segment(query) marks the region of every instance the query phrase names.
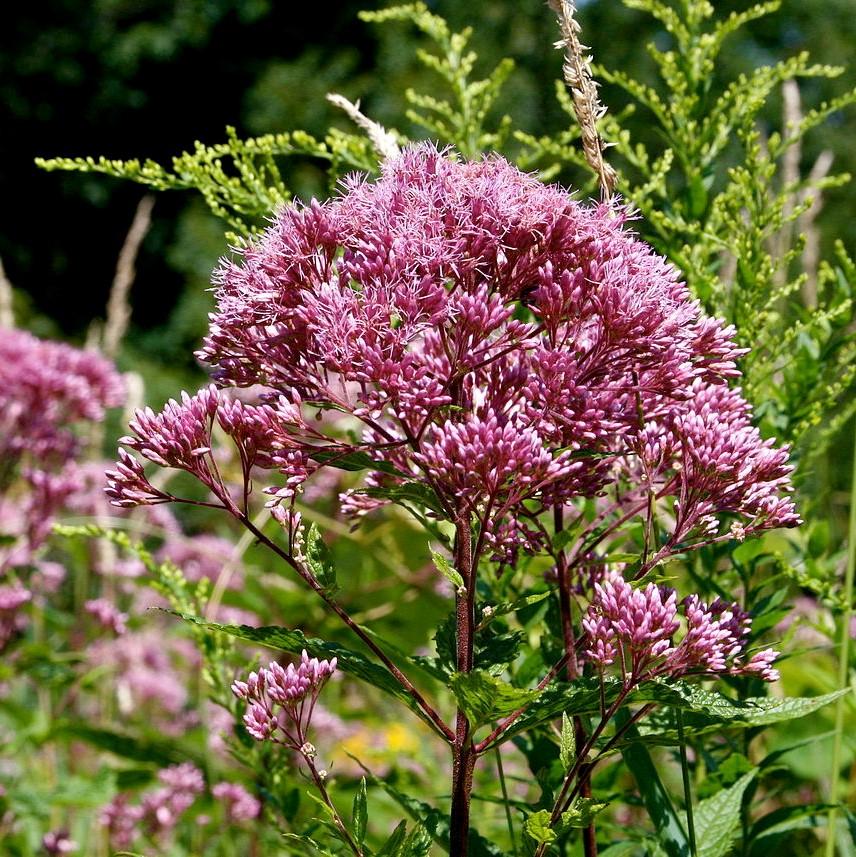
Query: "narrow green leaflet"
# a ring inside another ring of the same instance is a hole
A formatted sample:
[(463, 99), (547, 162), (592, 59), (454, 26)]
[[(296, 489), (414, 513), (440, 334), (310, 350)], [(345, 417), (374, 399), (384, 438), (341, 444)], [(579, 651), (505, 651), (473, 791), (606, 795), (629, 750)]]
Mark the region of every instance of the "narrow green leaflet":
[(402, 819), (388, 839), (377, 853), (377, 857), (404, 857), (405, 852), (404, 849), (406, 837), (406, 821)]
[(307, 531), (305, 543), (305, 553), (307, 564), (312, 573), (319, 582), (328, 592), (333, 592), (337, 589), (336, 572), (328, 546), (321, 535), (317, 524), (312, 523)]
[(353, 802), (352, 822), (355, 840), (361, 847), (365, 840), (367, 825), (367, 797), (366, 780), (364, 776), (361, 781)]
[(482, 670), (475, 670), (469, 673), (453, 673), (449, 680), (449, 685), (466, 716), (474, 726), (479, 726), (509, 715), (536, 699), (540, 691), (517, 688)]
[(493, 616), (500, 616), (515, 612), (524, 608), (540, 602), (549, 597), (551, 593), (549, 590), (544, 592), (536, 593), (523, 597), (512, 602), (501, 602), (493, 608)]
[(464, 581), (461, 575), (447, 559), (440, 554), (432, 550), (431, 555), (434, 564), (437, 569), (454, 587), (457, 590), (464, 587)]
[(573, 723), (566, 712), (562, 712), (562, 725), (560, 741), (560, 762), (564, 771), (569, 771), (574, 762), (576, 755), (576, 740), (574, 727)]
[(432, 843), (432, 837), (428, 830), (421, 824), (417, 824), (408, 836), (404, 844), (403, 851), (403, 857), (426, 857), (430, 850)]
[(699, 803), (694, 812), (694, 817), (698, 847), (698, 857), (725, 857), (730, 851), (740, 829), (741, 809), (744, 793), (757, 773), (757, 769), (753, 769), (728, 788), (720, 791)]
[(608, 802), (599, 801), (589, 798), (578, 798), (568, 810), (562, 813), (560, 821), (560, 825), (561, 829), (574, 828), (586, 828), (591, 824), (594, 818), (608, 806)]
[[(689, 853), (689, 845), (687, 835), (683, 825), (653, 763), (647, 748), (643, 744), (636, 742), (624, 747), (621, 752), (625, 762), (635, 780), (643, 802), (656, 830), (662, 850), (670, 857), (686, 857)], [(629, 719), (626, 710), (621, 710), (617, 716), (618, 726), (623, 725)], [(630, 727), (626, 732), (631, 738), (638, 734), (635, 727)]]
[(831, 804), (805, 804), (801, 805), (781, 807), (760, 818), (751, 828), (748, 839), (750, 847), (749, 853), (755, 857), (771, 853), (770, 849), (775, 847), (776, 840), (794, 830), (821, 827), (828, 823), (828, 812), (835, 806)]
[(407, 476), (388, 463), (381, 461), (377, 461), (366, 453), (361, 451), (344, 452), (340, 449), (319, 449), (312, 450), (309, 454), (311, 458), (325, 465), (352, 472), (367, 470), (377, 471), (401, 477)]
[(190, 760), (199, 765), (204, 764), (201, 755), (188, 750), (177, 742), (161, 739), (152, 739), (106, 729), (91, 726), (87, 724), (68, 720), (60, 720), (55, 722), (47, 738), (49, 740), (81, 741), (99, 749), (133, 761), (144, 762), (154, 762), (163, 767)]
[(431, 488), (421, 483), (413, 481), (409, 481), (401, 484), (386, 486), (360, 488), (356, 493), (375, 498), (384, 499), (406, 506), (407, 504), (428, 509), (440, 516), (445, 518), (448, 514), (437, 495)]

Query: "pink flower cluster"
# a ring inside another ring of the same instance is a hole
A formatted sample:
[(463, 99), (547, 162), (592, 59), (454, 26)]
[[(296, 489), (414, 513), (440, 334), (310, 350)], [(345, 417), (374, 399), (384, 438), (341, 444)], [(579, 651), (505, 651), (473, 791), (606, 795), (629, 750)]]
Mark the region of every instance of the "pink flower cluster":
[(321, 689), (336, 669), (337, 659), (327, 660), (310, 659), (305, 649), (297, 666), (290, 664), (285, 668), (273, 661), (269, 667), (250, 674), (246, 682), (238, 680), (232, 684), (232, 690), (236, 697), (247, 702), (247, 710), (243, 718), (247, 730), (252, 737), (259, 741), (272, 740), (299, 751), (306, 743), (306, 736), (310, 720)]
[(45, 341), (21, 330), (4, 330), (0, 340), (0, 534), (4, 537), (0, 549), (0, 651), (26, 623), (22, 610), (38, 590), (47, 593), (58, 580), (57, 568), (38, 556), (58, 512), (67, 506), (82, 485), (76, 459), (82, 443), (75, 429), (83, 424), (101, 421), (106, 408), (120, 404), (124, 395), (122, 381), (113, 367), (100, 356), (65, 344)]
[(261, 814), (261, 802), (247, 791), (244, 787), (236, 783), (222, 782), (215, 785), (211, 790), (212, 796), (223, 802), (225, 806), (227, 820), (233, 823), (255, 819)]
[(205, 789), (204, 779), (201, 771), (190, 763), (183, 763), (161, 770), (158, 775), (161, 787), (145, 794), (140, 804), (131, 804), (128, 795), (119, 793), (101, 812), (101, 825), (108, 829), (111, 845), (117, 849), (128, 849), (142, 832), (153, 838), (162, 838), (173, 830), (183, 814), (190, 808), (196, 799)]
[(111, 364), (95, 353), (78, 349), (66, 344), (42, 340), (24, 331), (6, 329), (0, 339), (0, 459), (7, 468), (10, 462), (25, 459), (43, 469), (52, 469), (73, 459), (80, 444), (71, 427), (77, 423), (102, 421), (106, 408), (122, 404), (124, 389), (120, 378)]
[[(316, 469), (357, 451), (384, 465), (365, 479), (370, 492), (344, 497), (345, 509), (360, 515), (386, 502), (382, 492), (415, 480), (434, 492), (433, 513), (451, 519), (474, 518), (497, 559), (548, 548), (549, 533), (529, 522), (541, 512), (616, 488), (624, 500), (614, 517), (644, 513), (650, 498), (674, 503), (665, 552), (728, 537), (735, 515), (742, 534), (796, 523), (786, 450), (760, 438), (742, 396), (725, 383), (738, 375), (733, 330), (703, 316), (674, 268), (625, 228), (626, 213), (611, 205), (586, 207), (560, 188), (544, 185), (496, 156), (470, 163), (422, 144), (387, 162), (378, 182), (351, 177), (333, 201), (284, 207), (264, 236), (216, 272), (218, 305), (201, 353), (219, 385), (262, 390), (254, 404), (208, 389), (169, 404), (161, 414), (140, 411), (124, 444), (141, 457), (123, 451), (106, 493), (120, 507), (179, 499), (152, 485), (143, 467), (144, 460), (192, 472), (232, 512), (245, 510), (253, 466), (280, 472), (282, 479), (266, 488), (271, 506), (289, 505)], [(235, 495), (222, 481), (211, 450), (215, 423), (233, 440), (244, 470), (244, 489)], [(359, 420), (362, 435), (345, 443), (331, 413)]]
[(68, 831), (64, 830), (58, 830), (46, 833), (43, 837), (42, 842), (42, 846), (46, 854), (50, 857), (59, 857), (77, 852), (79, 848), (78, 844), (70, 838)]
[(130, 632), (114, 638), (101, 638), (90, 644), (86, 659), (91, 666), (110, 669), (113, 679), (111, 685), (114, 690), (120, 714), (126, 716), (133, 712), (142, 712), (163, 731), (169, 734), (181, 733), (189, 725), (188, 718), (193, 715), (188, 709), (189, 699), (187, 673), (198, 666), (199, 654), (191, 641), (176, 637), (166, 637), (158, 628), (150, 628), (143, 631)]
[(87, 600), (83, 606), (87, 613), (92, 616), (100, 626), (111, 631), (117, 635), (121, 635), (126, 632), (128, 615), (120, 611), (113, 602), (105, 598)]
[[(600, 670), (617, 662), (625, 687), (632, 687), (643, 681), (658, 677), (679, 678), (692, 675), (715, 675), (720, 674), (753, 675), (768, 681), (778, 680), (778, 672), (771, 666), (778, 653), (770, 649), (758, 652), (746, 661), (745, 652), (752, 620), (737, 604), (728, 604), (718, 599), (706, 605), (694, 594), (677, 603), (675, 591), (652, 583), (643, 588), (634, 588), (615, 572), (595, 584), (595, 593), (582, 622), (585, 633), (585, 656)], [(683, 624), (685, 632), (677, 642), (675, 636)]]

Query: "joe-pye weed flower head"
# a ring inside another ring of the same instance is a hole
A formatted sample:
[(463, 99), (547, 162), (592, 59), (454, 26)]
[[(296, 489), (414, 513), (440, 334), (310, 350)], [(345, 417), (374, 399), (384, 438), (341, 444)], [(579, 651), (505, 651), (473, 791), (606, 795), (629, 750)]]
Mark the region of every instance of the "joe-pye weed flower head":
[[(681, 544), (683, 549), (728, 535), (726, 519), (738, 515), (743, 534), (798, 522), (791, 498), (786, 449), (762, 440), (751, 424), (745, 400), (726, 383), (738, 375), (733, 330), (703, 315), (674, 268), (625, 228), (626, 213), (611, 203), (585, 207), (560, 188), (544, 185), (496, 156), (469, 163), (422, 144), (385, 163), (380, 180), (349, 177), (335, 200), (284, 207), (262, 238), (222, 264), (216, 275), (217, 305), (201, 354), (221, 387), (260, 385), (264, 393), (255, 404), (237, 403), (212, 387), (168, 405), (161, 415), (141, 411), (124, 443), (152, 462), (193, 472), (232, 511), (247, 501), (224, 485), (210, 456), (215, 421), (239, 448), (247, 482), (253, 466), (280, 472), (281, 481), (267, 486), (269, 505), (291, 504), (307, 478), (322, 465), (357, 449), (384, 466), (367, 483), (387, 489), (412, 480), (428, 485), (436, 498), (437, 515), (477, 517), (486, 542), (502, 557), (543, 547), (543, 538), (517, 520), (532, 511), (602, 495), (610, 484), (624, 485), (626, 494), (674, 498), (673, 530), (660, 555)], [(107, 491), (116, 504), (156, 503), (176, 499), (150, 483), (140, 461), (124, 451)], [(308, 418), (331, 410), (347, 412), (363, 426), (360, 441), (344, 443), (329, 420)], [(344, 500), (348, 509), (363, 513), (386, 501), (378, 490)]]

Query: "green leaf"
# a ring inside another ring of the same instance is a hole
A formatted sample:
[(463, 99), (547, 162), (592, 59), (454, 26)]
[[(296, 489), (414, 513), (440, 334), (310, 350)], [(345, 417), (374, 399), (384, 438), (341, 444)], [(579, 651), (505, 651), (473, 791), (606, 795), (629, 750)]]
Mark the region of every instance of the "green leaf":
[(435, 551), (431, 550), (431, 556), (435, 566), (448, 581), (452, 584), (456, 591), (464, 587), (464, 581), (461, 575), (447, 559)]
[(576, 739), (574, 725), (564, 710), (562, 713), (562, 725), (560, 741), (560, 762), (564, 771), (569, 771), (574, 762), (576, 755)]
[(437, 495), (429, 486), (413, 481), (409, 481), (401, 484), (386, 486), (374, 486), (357, 489), (356, 493), (379, 499), (385, 499), (406, 507), (409, 504), (428, 509), (442, 517), (447, 517), (447, 513)]
[(550, 592), (546, 591), (529, 595), (516, 600), (512, 602), (499, 602), (493, 609), (493, 616), (500, 616), (515, 612), (524, 608), (541, 602), (550, 596)]
[(351, 472), (366, 470), (377, 471), (401, 477), (407, 476), (385, 461), (377, 461), (363, 451), (355, 451), (343, 453), (341, 449), (333, 449), (314, 449), (309, 454), (311, 458), (323, 464)]
[(366, 780), (364, 776), (361, 781), (353, 802), (352, 822), (354, 830), (354, 837), (358, 845), (362, 846), (365, 840), (367, 824), (367, 797)]
[(449, 685), (460, 707), (464, 712), (474, 728), (511, 714), (539, 697), (539, 691), (516, 688), (483, 670), (475, 670), (469, 673), (456, 672), (449, 678)]
[[(650, 683), (640, 688), (633, 701), (655, 701), (683, 710), (685, 733), (696, 735), (727, 728), (743, 728), (763, 726), (799, 718), (810, 714), (831, 703), (850, 690), (841, 690), (816, 697), (797, 697), (775, 698), (760, 697), (737, 700), (685, 683), (676, 682), (670, 685)], [(639, 728), (640, 735), (648, 742), (672, 744), (677, 740), (673, 711), (661, 710), (652, 714)]]
[[(627, 766), (634, 778), (649, 816), (657, 832), (659, 841), (668, 857), (685, 857), (689, 852), (689, 843), (682, 823), (666, 790), (657, 772), (647, 748), (640, 743), (634, 742), (623, 748), (621, 752)], [(616, 717), (617, 724), (620, 728), (630, 719), (627, 711), (622, 709)], [(632, 739), (638, 734), (635, 727), (629, 727), (626, 734)]]
[(556, 840), (558, 835), (556, 831), (550, 824), (551, 812), (545, 809), (529, 815), (524, 822), (523, 829), (525, 834), (539, 844), (549, 844)]
[[(579, 714), (595, 714), (599, 712), (601, 703), (600, 680), (593, 677), (583, 677), (571, 683), (556, 683), (544, 689), (538, 697), (502, 736), (501, 743), (506, 741), (518, 734), (557, 717), (564, 712), (570, 715)], [(607, 705), (613, 700), (620, 686), (618, 679), (606, 679), (604, 693)]]
[(740, 829), (742, 801), (745, 791), (757, 774), (757, 769), (753, 769), (738, 780), (734, 785), (717, 793), (711, 797), (699, 802), (694, 812), (694, 817), (698, 847), (698, 857), (725, 857), (730, 851)]
[(423, 713), (413, 698), (387, 669), (370, 661), (362, 654), (335, 643), (307, 637), (300, 631), (274, 626), (256, 628), (245, 625), (227, 625), (211, 622), (189, 614), (175, 613), (180, 617), (198, 626), (279, 651), (300, 654), (304, 648), (311, 656), (328, 659), (336, 656), (338, 669), (375, 687), (398, 699), (436, 731), (435, 726)]
[(771, 843), (768, 838), (780, 836), (793, 830), (819, 827), (827, 825), (829, 811), (834, 808), (834, 804), (806, 804), (802, 805), (782, 807), (769, 813), (758, 820), (752, 827), (748, 837), (751, 844), (750, 854), (760, 855), (770, 853)]
[(124, 758), (140, 762), (151, 762), (163, 767), (190, 760), (199, 765), (203, 764), (201, 756), (197, 753), (189, 752), (185, 749), (186, 742), (182, 744), (162, 739), (151, 739), (111, 730), (95, 727), (82, 723), (69, 720), (60, 720), (55, 722), (46, 740), (82, 741), (96, 748)]
[(590, 798), (578, 798), (569, 809), (561, 814), (561, 828), (585, 828), (589, 826), (594, 818), (608, 806), (608, 802), (603, 802)]
[(623, 841), (614, 843), (599, 853), (599, 857), (629, 857), (639, 850), (639, 843), (633, 841), (625, 840)]
[(402, 853), (404, 857), (425, 857), (429, 852), (433, 841), (430, 832), (421, 824), (417, 824), (411, 832), (405, 841)]
[(305, 543), (305, 553), (307, 565), (315, 577), (328, 592), (334, 592), (337, 588), (336, 573), (329, 548), (321, 535), (317, 524), (312, 523), (307, 531)]
[(406, 821), (402, 820), (381, 848), (377, 853), (377, 857), (403, 857), (406, 834)]

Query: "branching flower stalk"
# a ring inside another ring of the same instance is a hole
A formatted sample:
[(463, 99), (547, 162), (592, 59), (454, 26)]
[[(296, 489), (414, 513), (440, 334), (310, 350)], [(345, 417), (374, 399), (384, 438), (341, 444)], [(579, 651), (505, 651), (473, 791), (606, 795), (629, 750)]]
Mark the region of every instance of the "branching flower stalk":
[[(479, 756), (508, 738), (537, 695), (487, 675), (473, 660), (488, 608), (478, 600), (481, 575), (517, 567), (520, 556), (551, 555), (559, 565), (564, 654), (537, 686), (573, 685), (583, 667), (602, 681), (603, 721), (579, 745), (556, 818), (586, 785), (592, 753), (626, 696), (643, 681), (739, 673), (774, 680), (773, 651), (747, 656), (750, 620), (736, 605), (685, 598), (652, 582), (641, 590), (630, 582), (671, 558), (716, 542), (800, 522), (791, 499), (787, 449), (759, 436), (745, 399), (727, 383), (738, 375), (733, 330), (702, 314), (674, 269), (624, 227), (625, 214), (611, 202), (588, 208), (494, 156), (473, 163), (422, 144), (386, 161), (377, 182), (351, 176), (332, 201), (282, 208), (265, 235), (222, 264), (215, 276), (218, 306), (199, 357), (211, 366), (216, 385), (169, 403), (161, 413), (138, 411), (106, 492), (119, 507), (188, 501), (226, 510), (291, 568), (362, 641), (451, 750), (451, 855), (467, 855), (473, 776)], [(447, 572), (455, 581), (455, 647), (444, 669), (457, 701), (453, 728), (333, 595), (334, 571), (318, 559), (318, 531), (306, 531), (295, 503), (306, 482), (325, 466), (366, 471), (361, 485), (341, 495), (341, 512), (357, 520), (391, 503), (402, 503), (437, 537), (439, 520), (455, 531)], [(667, 508), (657, 546), (625, 578), (596, 555), (600, 541), (630, 519), (650, 523), (660, 506)], [(178, 497), (148, 477), (143, 462), (189, 472), (212, 492), (213, 501)], [(470, 688), (498, 681), (515, 704), (494, 710), (473, 709)], [(223, 478), (212, 434), (216, 425), (234, 447), (241, 477), (235, 486)], [(259, 483), (282, 538), (270, 538), (255, 521), (253, 485)], [(582, 631), (574, 634), (570, 596), (581, 601)], [(606, 694), (609, 671), (619, 671), (621, 692)], [(585, 522), (583, 503), (594, 504), (596, 524)], [(225, 392), (228, 387), (254, 388), (238, 397)], [(568, 550), (565, 520), (577, 538)], [(486, 738), (478, 730), (497, 722)]]

